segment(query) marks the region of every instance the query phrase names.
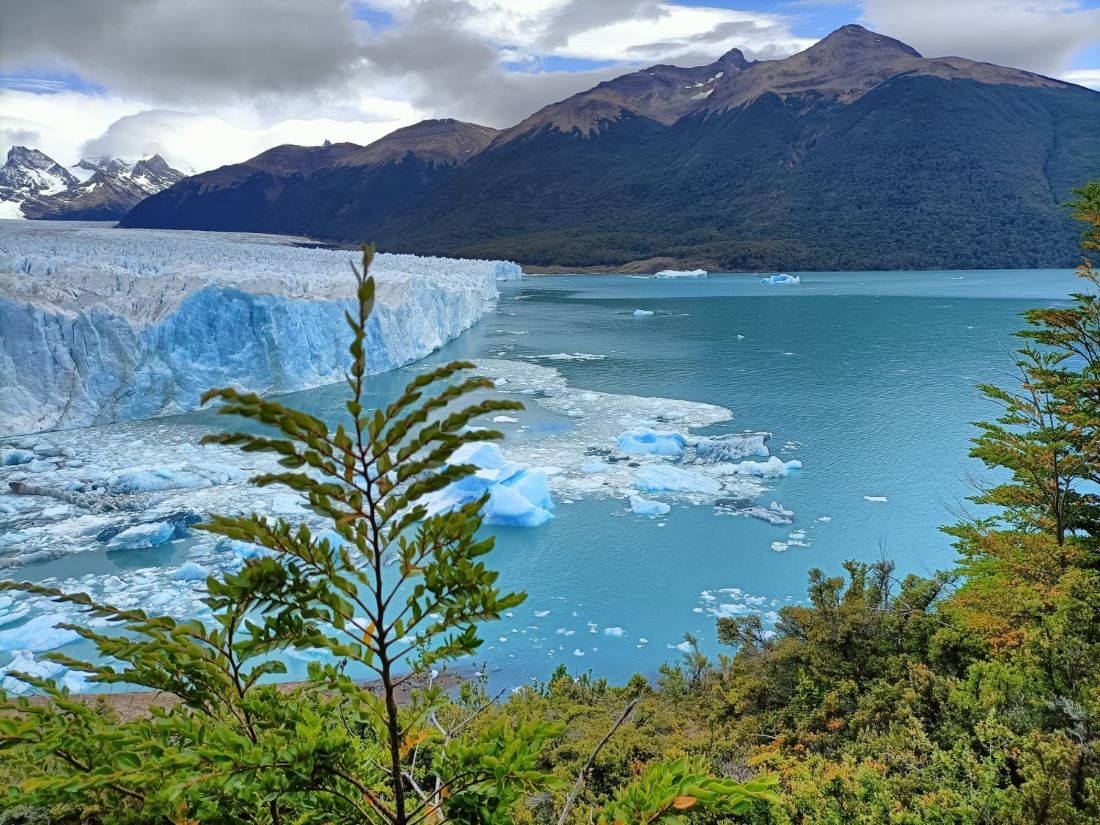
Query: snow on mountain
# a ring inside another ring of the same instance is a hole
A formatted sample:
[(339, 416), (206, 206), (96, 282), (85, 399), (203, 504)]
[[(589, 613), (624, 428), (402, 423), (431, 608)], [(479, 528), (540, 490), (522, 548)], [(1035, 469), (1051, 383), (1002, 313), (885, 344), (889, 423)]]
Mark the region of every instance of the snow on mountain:
[(117, 220), (144, 198), (161, 191), (183, 179), (183, 173), (173, 169), (158, 155), (132, 163), (118, 159), (106, 158), (84, 159), (68, 170), (42, 152), (17, 145), (9, 150), (6, 163), (0, 169), (0, 217), (9, 218), (104, 220)]
[[(194, 409), (206, 388), (228, 385), (264, 393), (292, 391), (340, 381), (348, 364), (346, 327), (343, 316), (354, 292), (349, 267), (355, 253), (293, 246), (295, 239), (280, 236), (116, 229), (86, 224), (0, 221), (0, 435), (135, 419)], [(384, 371), (420, 359), (474, 324), (497, 295), (496, 280), (519, 277), (519, 266), (505, 261), (478, 261), (379, 254), (372, 269), (379, 287), (369, 333), (368, 370)]]
[(56, 194), (78, 183), (77, 179), (67, 170), (51, 158), (40, 151), (20, 146), (14, 146), (9, 150), (5, 164), (0, 169), (0, 216), (18, 218), (24, 217), (20, 207), (26, 201)]

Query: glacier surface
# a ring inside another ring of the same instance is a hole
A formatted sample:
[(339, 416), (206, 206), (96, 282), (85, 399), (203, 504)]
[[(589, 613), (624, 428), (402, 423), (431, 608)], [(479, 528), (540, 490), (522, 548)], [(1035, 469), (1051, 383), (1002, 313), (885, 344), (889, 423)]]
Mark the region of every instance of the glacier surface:
[[(344, 310), (351, 305), (354, 284), (349, 266), (358, 256), (351, 252), (296, 246), (294, 238), (236, 233), (115, 229), (103, 224), (0, 220), (0, 435), (130, 420), (194, 409), (206, 388), (229, 385), (266, 394), (295, 391), (340, 381), (349, 362)], [(370, 320), (367, 347), (369, 372), (385, 371), (422, 358), (473, 325), (497, 297), (496, 281), (519, 278), (521, 272), (515, 263), (378, 254), (371, 271), (377, 282), (375, 311)]]

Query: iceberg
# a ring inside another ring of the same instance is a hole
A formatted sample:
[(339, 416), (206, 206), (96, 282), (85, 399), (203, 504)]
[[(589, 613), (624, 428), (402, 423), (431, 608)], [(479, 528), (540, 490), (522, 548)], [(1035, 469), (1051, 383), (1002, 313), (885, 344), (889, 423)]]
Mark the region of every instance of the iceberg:
[(445, 512), (475, 501), (487, 493), (489, 497), (482, 511), (484, 523), (492, 526), (537, 527), (554, 517), (550, 511), (553, 507), (545, 471), (506, 460), (497, 443), (475, 442), (462, 445), (451, 456), (450, 465), (468, 464), (479, 468), (475, 473), (457, 481), (426, 497), (423, 503), (429, 514)]
[[(228, 385), (265, 394), (296, 391), (341, 381), (349, 364), (344, 310), (352, 305), (354, 284), (348, 265), (357, 257), (351, 252), (293, 246), (294, 238), (236, 233), (114, 229), (102, 225), (46, 221), (0, 221), (0, 435), (132, 420), (194, 409), (206, 388)], [(376, 280), (376, 305), (367, 330), (368, 373), (383, 372), (422, 358), (476, 323), (498, 296), (497, 281), (520, 277), (516, 263), (378, 254), (370, 271)]]
[(169, 522), (155, 522), (144, 524), (135, 525), (121, 531), (110, 539), (107, 544), (107, 550), (142, 549), (159, 545), (171, 540), (176, 532), (176, 525)]
[(629, 498), (631, 510), (636, 514), (643, 515), (656, 516), (668, 514), (671, 508), (667, 503), (650, 500), (635, 495)]
[(11, 448), (13, 449), (8, 449), (0, 450), (0, 465), (5, 466), (14, 466), (28, 464), (32, 463), (35, 459), (35, 453), (29, 450)]
[(661, 432), (648, 428), (640, 427), (626, 431), (618, 437), (617, 446), (619, 451), (624, 454), (633, 455), (679, 456), (683, 454), (686, 441), (683, 436), (675, 432)]
[(701, 269), (693, 270), (663, 270), (654, 274), (655, 278), (665, 279), (686, 278), (705, 278), (709, 276), (707, 270)]
[(786, 273), (777, 274), (761, 279), (761, 284), (772, 285), (796, 285), (800, 284), (800, 276), (792, 276)]
[(633, 313), (633, 317), (645, 317), (654, 315), (654, 312), (652, 311), (640, 309), (636, 309)]
[(732, 470), (736, 475), (753, 476), (764, 478), (774, 478), (785, 477), (793, 470), (801, 469), (802, 465), (800, 461), (796, 460), (784, 461), (773, 455), (766, 462), (746, 461), (733, 465)]
[(734, 461), (750, 456), (768, 457), (770, 453), (766, 443), (770, 436), (767, 432), (758, 434), (736, 435), (700, 439), (695, 448), (697, 461), (704, 463), (718, 463)]

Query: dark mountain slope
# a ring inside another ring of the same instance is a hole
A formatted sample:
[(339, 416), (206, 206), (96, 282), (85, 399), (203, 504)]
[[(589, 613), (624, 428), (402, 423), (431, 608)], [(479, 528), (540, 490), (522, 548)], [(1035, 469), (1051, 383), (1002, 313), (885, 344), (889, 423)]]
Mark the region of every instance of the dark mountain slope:
[(848, 25), (806, 51), (783, 60), (749, 63), (736, 51), (707, 66), (685, 69), (661, 65), (634, 72), (547, 107), (460, 158), (427, 159), (413, 151), (379, 165), (356, 163), (351, 148), (328, 147), (335, 157), (307, 170), (301, 157), (281, 161), (280, 172), (237, 172), (230, 186), (217, 183), (224, 169), (185, 181), (134, 209), (125, 224), (303, 233), (338, 240), (376, 239), (387, 251), (504, 257), (535, 265), (614, 266), (661, 257), (719, 269), (866, 269), (1066, 266), (1076, 261), (1076, 232), (1060, 207), (1072, 187), (1100, 173), (1100, 93), (1037, 75), (953, 57), (924, 59), (906, 44)]
[(224, 167), (189, 178), (135, 207), (120, 224), (129, 227), (159, 227), (305, 234), (326, 239), (371, 237), (378, 216), (411, 207), (462, 164), (482, 150), (497, 134), (496, 130), (452, 120), (426, 121), (397, 131), (366, 147), (347, 143), (319, 147), (279, 146), (243, 163)]
[[(1072, 187), (1100, 173), (1100, 93), (1026, 73), (957, 59), (924, 60), (902, 44), (859, 29), (845, 29), (795, 58), (752, 65), (716, 88), (706, 106), (666, 127), (640, 116), (604, 121), (586, 135), (547, 124), (504, 145), (501, 140), (447, 181), (418, 214), (394, 215), (379, 237), (386, 248), (450, 254), (511, 257), (533, 265), (614, 265), (661, 256), (707, 263), (714, 268), (866, 269), (1067, 266), (1076, 261), (1076, 231), (1060, 207)], [(737, 103), (762, 83), (756, 72), (781, 91), (764, 91)]]

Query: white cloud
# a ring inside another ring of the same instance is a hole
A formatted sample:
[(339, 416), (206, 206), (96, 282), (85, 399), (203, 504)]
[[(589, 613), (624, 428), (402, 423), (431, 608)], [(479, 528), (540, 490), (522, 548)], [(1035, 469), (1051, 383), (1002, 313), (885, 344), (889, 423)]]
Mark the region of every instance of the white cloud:
[(0, 152), (16, 143), (33, 144), (62, 164), (73, 164), (82, 156), (110, 155), (129, 159), (160, 152), (170, 164), (186, 171), (199, 171), (246, 159), (280, 143), (319, 144), (325, 140), (368, 143), (399, 127), (421, 120), (422, 114), (403, 102), (363, 97), (340, 119), (309, 113), (309, 117), (282, 116), (268, 117), (249, 106), (219, 107), (212, 113), (155, 108), (150, 101), (68, 92), (47, 95), (0, 89)]
[(1071, 70), (1060, 75), (1063, 80), (1100, 91), (1100, 68), (1088, 69)]
[(1100, 41), (1100, 9), (1089, 9), (1076, 0), (922, 0), (864, 0), (864, 22), (868, 27), (902, 40), (928, 56), (961, 56), (1051, 75), (1066, 72), (1075, 53)]

